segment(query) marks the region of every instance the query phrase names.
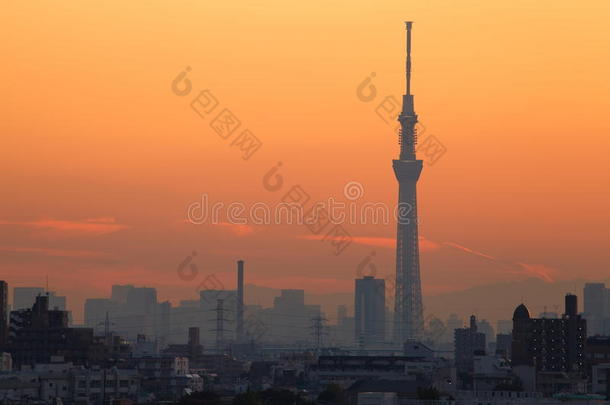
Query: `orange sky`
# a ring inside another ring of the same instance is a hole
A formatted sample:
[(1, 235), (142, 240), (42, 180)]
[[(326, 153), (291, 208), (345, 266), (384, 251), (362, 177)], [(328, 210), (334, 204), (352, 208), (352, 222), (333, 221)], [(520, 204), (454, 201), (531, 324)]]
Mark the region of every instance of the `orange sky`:
[[(277, 287), (306, 288), (312, 291), (350, 291), (357, 267), (373, 250), (379, 275), (393, 274), (395, 225), (346, 225), (355, 242), (338, 257), (327, 244), (299, 225), (237, 227), (185, 222), (187, 206), (206, 193), (213, 202), (276, 203), (284, 192), (272, 193), (262, 186), (263, 175), (280, 160), (286, 187), (299, 183), (316, 201), (332, 196), (344, 202), (343, 187), (354, 180), (365, 188), (360, 202), (396, 203), (397, 189), (390, 162), (399, 153), (395, 134), (374, 112), (384, 96), (400, 97), (404, 90), (404, 19), (413, 20), (413, 87), (416, 110), (425, 129), (423, 138), (433, 133), (448, 150), (436, 164), (426, 165), (419, 183), (420, 232), (422, 236), (422, 276), (425, 295), (487, 283), (535, 276), (548, 280), (607, 277), (610, 256), (608, 230), (610, 226), (609, 93), (610, 2), (605, 1), (394, 1), (374, 2), (261, 2), (141, 1), (6, 3), (0, 13), (0, 31), (4, 61), (1, 65), (0, 152), (0, 277), (13, 285), (42, 285), (48, 273), (52, 289), (67, 295), (78, 320), (84, 296), (106, 296), (112, 283), (133, 283), (158, 287), (161, 299), (194, 299), (197, 283), (178, 279), (176, 266), (195, 249), (202, 274), (215, 274), (232, 285), (234, 260), (247, 260), (247, 282)], [(244, 162), (238, 149), (219, 137), (189, 106), (196, 93), (206, 88), (264, 143), (252, 158)], [(193, 92), (182, 98), (171, 92), (171, 81), (188, 65)], [(373, 72), (377, 98), (367, 103), (355, 96), (358, 85)]]

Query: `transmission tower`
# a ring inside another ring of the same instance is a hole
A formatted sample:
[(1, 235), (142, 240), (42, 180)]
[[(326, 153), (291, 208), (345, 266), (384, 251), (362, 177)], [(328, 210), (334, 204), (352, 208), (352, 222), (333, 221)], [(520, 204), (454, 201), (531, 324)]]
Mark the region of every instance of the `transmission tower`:
[(225, 311), (227, 311), (224, 307), (224, 299), (217, 299), (217, 305), (215, 309), (212, 310), (216, 312), (216, 317), (210, 321), (216, 320), (216, 328), (210, 331), (215, 332), (216, 336), (216, 349), (219, 354), (223, 354), (226, 347), (225, 334), (228, 330), (224, 326), (225, 322), (229, 322), (229, 320), (225, 318)]
[(320, 314), (311, 319), (312, 324), (310, 328), (312, 329), (312, 334), (314, 337), (316, 350), (318, 351), (322, 348), (323, 344), (323, 337), (326, 333), (326, 325), (327, 319)]

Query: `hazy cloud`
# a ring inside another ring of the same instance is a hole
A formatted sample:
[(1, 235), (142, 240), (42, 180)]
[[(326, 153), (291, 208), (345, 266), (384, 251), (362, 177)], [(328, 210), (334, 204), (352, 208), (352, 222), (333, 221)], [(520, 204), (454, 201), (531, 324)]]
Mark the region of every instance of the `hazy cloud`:
[(97, 218), (92, 218), (79, 221), (51, 219), (53, 218), (30, 221), (20, 221), (0, 220), (0, 225), (11, 226), (22, 226), (37, 230), (50, 231), (69, 234), (80, 234), (98, 236), (112, 233), (129, 228), (129, 226), (117, 223), (115, 219), (111, 217), (101, 217)]
[(212, 225), (215, 226), (222, 227), (234, 235), (241, 237), (249, 235), (255, 232), (255, 229), (251, 226), (244, 224), (235, 224), (224, 222), (218, 223)]
[(527, 274), (543, 280), (547, 282), (553, 282), (554, 280), (551, 275), (557, 272), (557, 270), (541, 264), (531, 264), (519, 262), (513, 262), (499, 259), (493, 256), (466, 247), (453, 242), (443, 242), (442, 244), (459, 250), (466, 253), (480, 257), (500, 266), (506, 271), (518, 274)]
[(0, 251), (19, 253), (41, 255), (45, 256), (62, 257), (87, 258), (93, 258), (108, 257), (107, 253), (85, 250), (68, 250), (45, 248), (22, 247), (0, 246)]

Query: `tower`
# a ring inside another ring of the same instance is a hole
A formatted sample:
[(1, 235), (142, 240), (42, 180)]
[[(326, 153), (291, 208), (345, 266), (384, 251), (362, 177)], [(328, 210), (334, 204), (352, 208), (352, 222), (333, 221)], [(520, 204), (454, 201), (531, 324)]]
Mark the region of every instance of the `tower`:
[(411, 34), (412, 22), (406, 22), (406, 93), (403, 97), (402, 110), (398, 118), (401, 128), (399, 137), (400, 151), (399, 159), (393, 161), (393, 169), (399, 184), (397, 231), (396, 264), (394, 331), (394, 343), (403, 343), (407, 340), (416, 340), (421, 338), (423, 334), (423, 316), (419, 260), (416, 186), (423, 166), (423, 161), (416, 158), (416, 151), (417, 137), (415, 126), (417, 122), (410, 85), (411, 73)]

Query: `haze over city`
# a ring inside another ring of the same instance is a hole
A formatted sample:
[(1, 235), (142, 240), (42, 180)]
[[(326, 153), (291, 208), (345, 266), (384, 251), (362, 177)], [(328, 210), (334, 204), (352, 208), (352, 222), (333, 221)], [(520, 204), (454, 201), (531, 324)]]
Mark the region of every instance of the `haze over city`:
[[(286, 403), (332, 405), (408, 404), (404, 400), (486, 401), (494, 392), (521, 393), (533, 401), (565, 395), (593, 395), (586, 400), (610, 399), (610, 359), (610, 331), (609, 214), (610, 199), (609, 82), (610, 4), (605, 1), (464, 1), (300, 2), (114, 2), (95, 4), (72, 2), (3, 4), (0, 24), (7, 64), (1, 64), (0, 176), (0, 399), (41, 403), (137, 403), (274, 404), (277, 388), (291, 392)], [(60, 363), (71, 377), (62, 395), (26, 384), (31, 371), (39, 378)], [(91, 389), (91, 376), (110, 371), (117, 378), (113, 397)], [(382, 396), (366, 403), (369, 390)], [(396, 381), (413, 383), (408, 388), (393, 386)], [(348, 365), (360, 370), (342, 375)]]

